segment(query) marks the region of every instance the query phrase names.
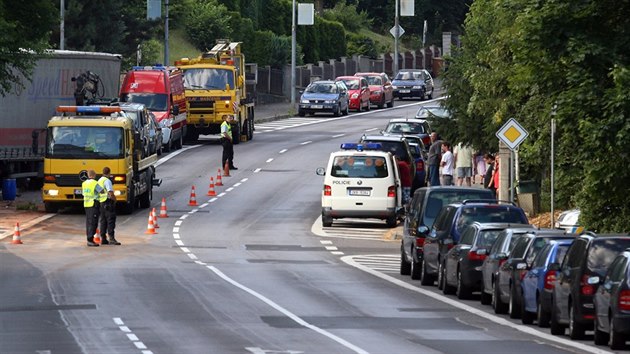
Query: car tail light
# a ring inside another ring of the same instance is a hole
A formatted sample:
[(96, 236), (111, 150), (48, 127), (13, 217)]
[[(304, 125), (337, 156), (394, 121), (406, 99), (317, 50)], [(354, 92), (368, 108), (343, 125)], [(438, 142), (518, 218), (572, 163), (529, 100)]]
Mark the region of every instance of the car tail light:
[(486, 256), (485, 254), (479, 254), (475, 251), (470, 251), (468, 254), (468, 259), (472, 261), (483, 261), (485, 260)]
[(424, 246), (425, 242), (425, 238), (423, 237), (416, 237), (415, 241), (416, 247), (422, 248)]
[(556, 278), (557, 272), (554, 270), (549, 270), (546, 275), (545, 278), (544, 289), (551, 290), (554, 288), (554, 284), (556, 280)]
[(618, 306), (619, 310), (626, 311), (630, 311), (630, 290), (621, 290), (619, 294), (618, 301)]
[(580, 289), (582, 295), (593, 295), (594, 293), (594, 287), (587, 282), (589, 275), (584, 274), (586, 275), (583, 275), (580, 284), (581, 288)]
[(324, 194), (324, 196), (331, 196), (332, 192), (331, 186), (327, 185), (324, 185), (324, 190), (323, 188)]
[(396, 197), (396, 187), (394, 186), (390, 186), (388, 189), (387, 197), (391, 197), (392, 198)]
[(422, 140), (424, 145), (427, 146), (431, 143), (430, 138), (430, 136), (425, 136), (427, 137), (423, 137)]

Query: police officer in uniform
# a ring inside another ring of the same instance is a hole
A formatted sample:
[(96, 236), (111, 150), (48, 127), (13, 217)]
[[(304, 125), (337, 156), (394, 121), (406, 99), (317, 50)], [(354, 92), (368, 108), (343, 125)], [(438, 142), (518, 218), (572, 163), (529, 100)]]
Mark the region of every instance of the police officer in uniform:
[(95, 179), (96, 175), (94, 170), (91, 169), (87, 171), (87, 179), (82, 184), (82, 188), (86, 218), (86, 226), (87, 246), (92, 247), (96, 247), (100, 244), (95, 243), (93, 238), (96, 232), (99, 219), (99, 212), (100, 204), (98, 200), (100, 194), (103, 190), (102, 188)]
[(102, 175), (97, 182), (102, 188), (103, 192), (99, 194), (100, 212), (100, 228), (101, 244), (106, 245), (106, 244), (121, 245), (121, 243), (116, 240), (114, 232), (116, 221), (115, 205), (116, 201), (113, 188), (112, 181), (110, 180), (111, 172), (109, 167), (104, 167)]
[(222, 116), (223, 122), (221, 125), (221, 139), (223, 147), (222, 162), (222, 166), (224, 170), (227, 162), (230, 170), (237, 170), (233, 163), (233, 154), (234, 156), (233, 147), (233, 140), (231, 128), (231, 123), (233, 119), (233, 116), (227, 114)]

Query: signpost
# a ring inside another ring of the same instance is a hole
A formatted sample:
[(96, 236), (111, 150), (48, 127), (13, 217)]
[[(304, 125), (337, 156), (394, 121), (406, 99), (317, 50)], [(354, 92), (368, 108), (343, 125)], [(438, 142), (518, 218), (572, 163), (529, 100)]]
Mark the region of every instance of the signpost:
[(510, 118), (497, 132), (496, 135), (502, 142), (506, 144), (511, 151), (510, 166), (510, 174), (509, 178), (510, 184), (509, 188), (510, 190), (510, 201), (514, 203), (513, 172), (513, 165), (515, 150), (517, 150), (519, 145), (526, 139), (529, 134), (514, 118)]

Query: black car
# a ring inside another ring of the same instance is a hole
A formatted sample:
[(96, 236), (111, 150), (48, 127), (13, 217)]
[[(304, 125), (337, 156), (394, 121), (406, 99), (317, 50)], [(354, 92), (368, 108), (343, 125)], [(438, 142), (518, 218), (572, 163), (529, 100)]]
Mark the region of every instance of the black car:
[(532, 230), (533, 226), (528, 224), (521, 225), (513, 225), (509, 228), (507, 228), (500, 233), (497, 239), (490, 249), (488, 254), (481, 267), (482, 279), (480, 300), (482, 304), (487, 305), (491, 304), (493, 299), (495, 278), (499, 268), (507, 259), (509, 254), (514, 247), (519, 237)]
[(617, 255), (621, 254), (624, 250), (630, 247), (630, 236), (620, 235), (605, 235), (588, 232), (577, 237), (569, 249), (561, 265), (554, 263), (549, 268), (553, 270), (558, 270), (557, 277), (552, 296), (552, 303), (550, 325), (552, 335), (564, 334), (566, 328), (569, 327), (569, 336), (573, 339), (579, 339), (583, 337), (585, 331), (593, 328), (594, 313), (593, 296), (598, 291), (598, 284), (589, 284), (588, 279), (594, 276), (605, 277), (608, 268)]
[(521, 283), (522, 278), (533, 263), (534, 259), (546, 244), (553, 240), (568, 239), (574, 239), (576, 235), (572, 234), (566, 234), (566, 230), (556, 229), (538, 229), (531, 230), (522, 235), (516, 242), (506, 261), (500, 266), (495, 275), (494, 290), (493, 297), (494, 295), (495, 312), (503, 313), (506, 308), (511, 318), (519, 318), (521, 315), (522, 290)]
[(429, 72), (424, 69), (403, 69), (397, 73), (396, 77), (392, 80), (393, 96), (400, 99), (407, 97), (414, 98), (412, 97), (417, 97), (423, 100), (432, 98), (434, 89), (433, 80)]
[(600, 345), (608, 343), (611, 349), (616, 350), (623, 348), (626, 341), (630, 339), (630, 249), (627, 249), (617, 256), (610, 266), (606, 274), (603, 278), (599, 276), (593, 276), (587, 280), (587, 284), (600, 284), (593, 300), (595, 314), (594, 325), (594, 343)]
[[(443, 186), (428, 187), (420, 188), (416, 190), (409, 205), (409, 209), (404, 219), (403, 236), (401, 242), (401, 256), (400, 273), (403, 275), (411, 275), (411, 279), (420, 279), (420, 266), (423, 253), (423, 247), (426, 236), (433, 225), (434, 221), (442, 206), (469, 199), (483, 199), (494, 200), (494, 195), (489, 189), (483, 189), (467, 187)], [(428, 277), (423, 280), (422, 285), (430, 285)]]
[(324, 113), (333, 113), (334, 116), (347, 115), (349, 110), (349, 97), (348, 90), (345, 84), (340, 81), (323, 80), (310, 83), (301, 94), (300, 102), (298, 108), (298, 114), (301, 118), (307, 114)]
[(472, 292), (481, 290), (481, 272), (479, 268), (482, 264), (489, 250), (501, 231), (511, 226), (510, 224), (485, 223), (475, 222), (464, 231), (461, 237), (460, 242), (447, 253), (445, 258), (444, 265), (445, 274), (444, 279), (443, 293), (448, 294), (455, 293), (459, 299), (468, 299)]
[(421, 274), (422, 278), (429, 277), (429, 279), (438, 278), (438, 288), (442, 289), (444, 285), (444, 261), (446, 253), (459, 242), (461, 233), (473, 222), (527, 224), (528, 220), (523, 210), (511, 203), (499, 202), (492, 200), (466, 200), (459, 203), (450, 204), (442, 208), (435, 221), (429, 235), (426, 237), (423, 249), (422, 269)]
[(381, 150), (391, 152), (399, 160), (407, 162), (410, 168), (412, 182), (416, 175), (415, 162), (408, 143), (404, 137), (400, 136), (367, 135), (363, 135), (358, 143), (376, 143), (381, 144)]

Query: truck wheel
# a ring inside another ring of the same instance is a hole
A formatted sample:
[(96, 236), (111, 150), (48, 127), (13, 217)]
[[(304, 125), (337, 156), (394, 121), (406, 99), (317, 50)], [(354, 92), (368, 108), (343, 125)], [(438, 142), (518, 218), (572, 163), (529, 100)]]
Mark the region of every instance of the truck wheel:
[(169, 140), (165, 147), (165, 151), (167, 152), (171, 152), (173, 150), (172, 135), (169, 138)]
[(139, 201), (140, 208), (141, 208), (145, 209), (150, 207), (151, 206), (152, 192), (152, 186), (150, 186), (148, 190), (140, 196)]
[(56, 203), (46, 202), (44, 203), (45, 211), (48, 213), (56, 213), (58, 210), (58, 206)]
[(237, 122), (237, 123), (233, 125), (232, 138), (233, 136), (233, 144), (235, 145), (240, 143), (240, 137), (241, 133), (240, 122)]
[(253, 140), (254, 134), (254, 121), (253, 117), (249, 116), (251, 117), (248, 120), (248, 128), (247, 132), (248, 140)]
[(133, 190), (130, 190), (128, 194), (128, 198), (127, 202), (123, 205), (122, 210), (122, 214), (124, 214), (128, 215), (132, 213), (134, 209), (136, 202), (137, 202), (135, 197), (134, 194)]
[(183, 148), (183, 134), (184, 133), (180, 134), (179, 138), (176, 143), (176, 147), (174, 148), (179, 149)]

